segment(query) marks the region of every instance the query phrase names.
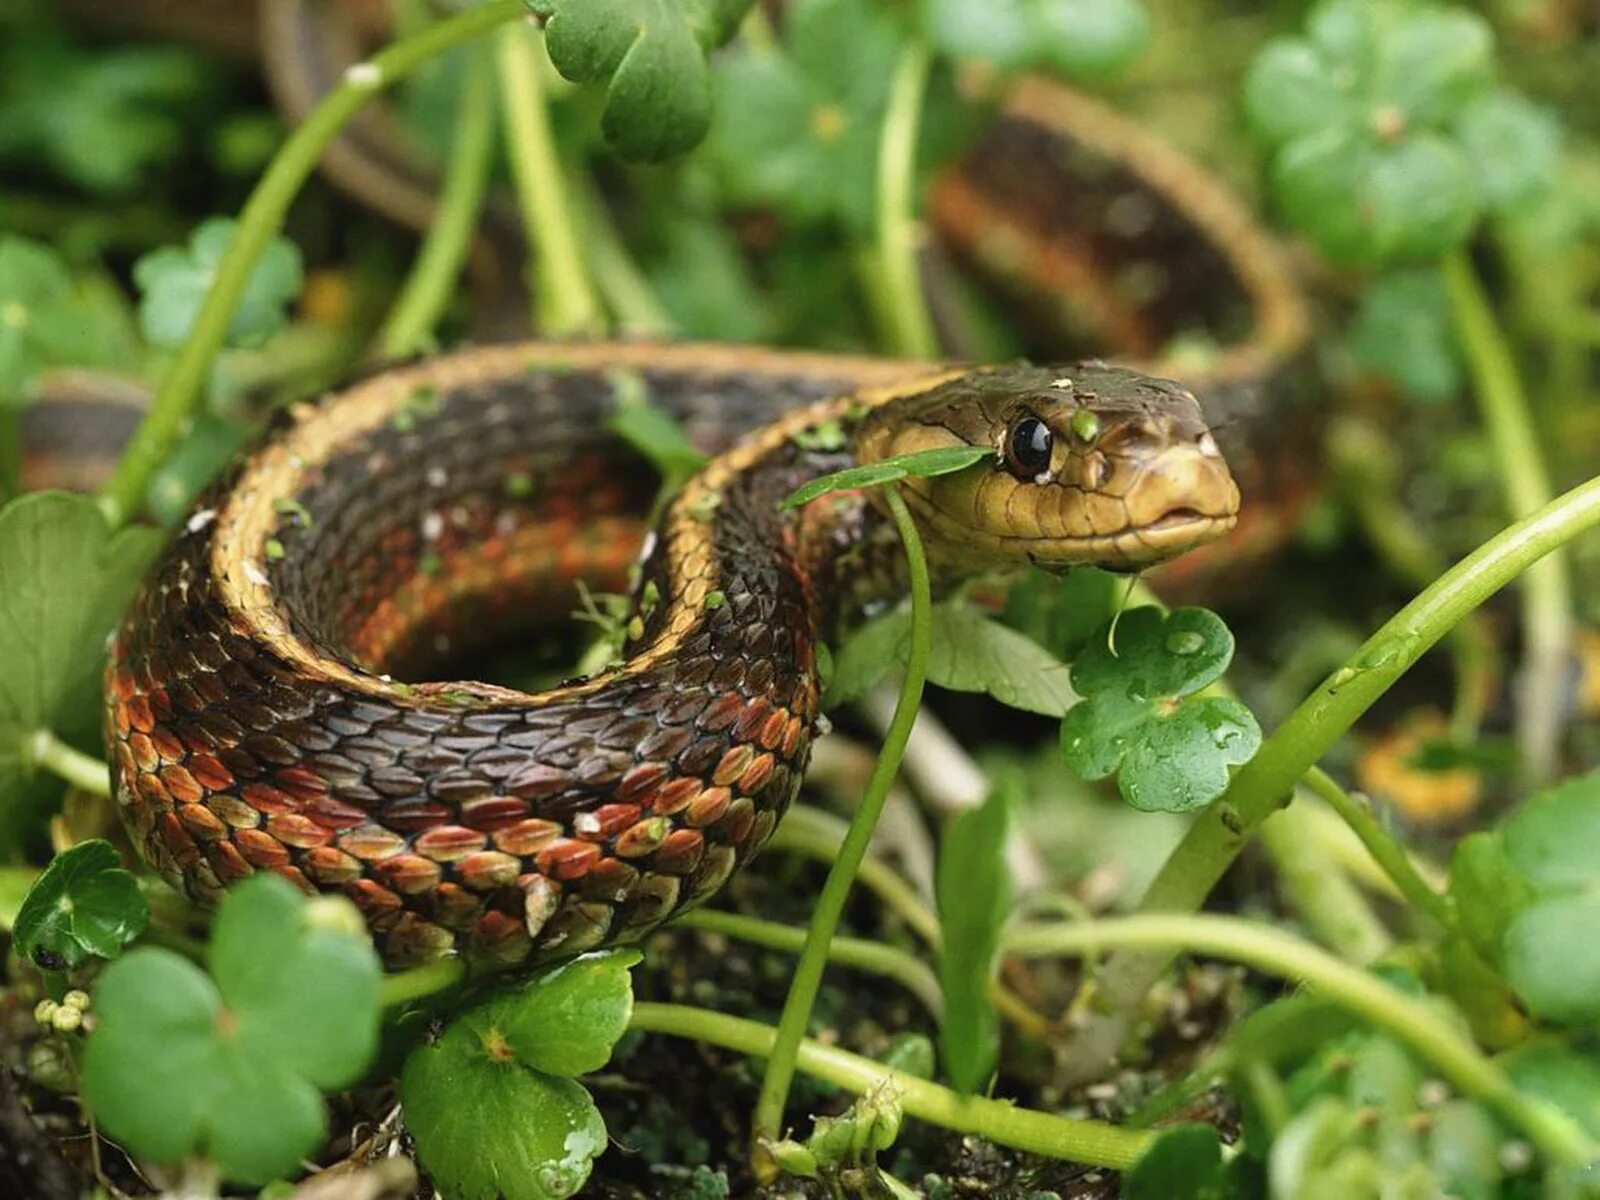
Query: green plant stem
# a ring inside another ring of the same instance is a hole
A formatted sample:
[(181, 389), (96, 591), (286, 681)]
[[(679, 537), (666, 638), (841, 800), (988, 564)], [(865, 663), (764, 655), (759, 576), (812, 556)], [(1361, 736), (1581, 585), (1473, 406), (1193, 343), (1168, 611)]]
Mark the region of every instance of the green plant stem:
[(568, 176), (583, 241), (588, 251), (588, 262), (598, 289), (620, 332), (637, 337), (669, 337), (675, 332), (675, 323), (652, 290), (649, 283), (631, 256), (591, 175), (583, 171), (571, 171)]
[(1313, 767), (1304, 776), (1305, 785), (1328, 804), (1351, 829), (1407, 902), (1428, 916), (1446, 931), (1458, 932), (1454, 913), (1447, 900), (1424, 880), (1413, 865), (1405, 848), (1381, 823), (1368, 806), (1346, 791), (1320, 767)]
[(385, 975), (380, 982), (380, 1005), (386, 1008), (399, 1006), (452, 988), (465, 978), (466, 968), (459, 958), (444, 958), (400, 972)]
[[(938, 977), (925, 963), (899, 948), (866, 939), (835, 935), (828, 946), (828, 960), (833, 963), (857, 968), (897, 981), (919, 999), (933, 1016), (939, 1017), (944, 1009)], [(682, 914), (671, 922), (674, 926), (721, 934), (728, 937), (791, 953), (802, 951), (806, 938), (806, 929), (722, 910), (696, 909)]]
[[(797, 1063), (803, 1072), (856, 1094), (863, 1094), (890, 1079), (898, 1091), (907, 1114), (958, 1132), (975, 1134), (1005, 1146), (1060, 1159), (1122, 1170), (1133, 1164), (1155, 1136), (1099, 1122), (1061, 1117), (978, 1096), (960, 1096), (952, 1090), (842, 1050), (804, 1038), (797, 1048)], [(630, 1029), (691, 1039), (731, 1049), (753, 1057), (771, 1057), (779, 1034), (772, 1026), (704, 1009), (643, 1001), (635, 1004), (629, 1023)]]
[(1272, 860), (1279, 887), (1311, 932), (1343, 958), (1360, 964), (1375, 961), (1392, 946), (1392, 938), (1350, 878), (1340, 869), (1331, 870), (1306, 803), (1293, 803), (1263, 822), (1260, 833), (1262, 844)]
[(1235, 918), (1204, 914), (1152, 915), (1013, 929), (1003, 938), (1006, 951), (1033, 958), (1113, 948), (1158, 948), (1216, 955), (1286, 979), (1298, 980), (1403, 1041), (1458, 1089), (1493, 1106), (1556, 1163), (1582, 1166), (1600, 1157), (1600, 1148), (1578, 1123), (1546, 1103), (1518, 1091), (1497, 1064), (1424, 1001), (1400, 991), (1377, 976), (1342, 961), (1313, 944), (1276, 929)]
[(483, 4), (393, 44), (350, 71), (291, 134), (267, 168), (239, 215), (237, 234), (220, 264), (190, 333), (162, 379), (150, 409), (131, 440), (99, 500), (113, 527), (131, 519), (141, 506), (149, 481), (180, 437), (199, 400), (216, 353), (223, 343), (234, 311), (260, 254), (281, 228), (287, 210), (324, 151), (348, 120), (375, 96), (443, 52), (525, 14), (523, 0), (488, 0)]
[(870, 780), (817, 900), (808, 926), (806, 940), (792, 978), (767, 1065), (753, 1119), (754, 1159), (757, 1171), (769, 1176), (774, 1169), (761, 1144), (779, 1136), (798, 1051), (805, 1033), (827, 959), (827, 952), (896, 774), (921, 701), (931, 637), (931, 593), (928, 569), (919, 533), (903, 499), (891, 483), (882, 493), (904, 548), (908, 564), (911, 613), (908, 657), (895, 714), (885, 737)]
[[(1538, 512), (1498, 533), (1436, 580), (1370, 637), (1345, 666), (1332, 673), (1263, 743), (1255, 758), (1235, 773), (1225, 794), (1199, 816), (1158, 872), (1141, 903), (1141, 912), (1195, 912), (1263, 820), (1289, 797), (1296, 782), (1407, 669), (1463, 617), (1547, 553), (1600, 522), (1600, 476), (1569, 491)], [(1109, 1063), (1125, 1039), (1147, 991), (1172, 959), (1170, 953), (1130, 948), (1107, 957), (1095, 979), (1094, 1013), (1081, 1030), (1062, 1068), (1073, 1078), (1090, 1078)]]
[(48, 770), (78, 789), (102, 797), (109, 797), (111, 793), (109, 769), (105, 760), (84, 753), (63, 742), (48, 730), (40, 729), (27, 736), (24, 747), (24, 758), (30, 764)]
[[(1465, 251), (1459, 251), (1445, 257), (1442, 268), (1456, 329), (1474, 382), (1483, 418), (1493, 445), (1509, 515), (1517, 520), (1547, 505), (1553, 493), (1515, 361), (1489, 301)], [(1555, 770), (1563, 718), (1561, 690), (1550, 685), (1567, 671), (1574, 630), (1571, 587), (1564, 555), (1556, 552), (1526, 572), (1522, 613), (1524, 644), (1516, 710), (1518, 739), (1528, 783), (1547, 781)]]
[(877, 189), (877, 241), (872, 261), (876, 281), (868, 290), (889, 348), (897, 354), (917, 358), (935, 358), (940, 351), (922, 288), (919, 263), (920, 233), (915, 212), (915, 181), (916, 155), (923, 102), (931, 64), (931, 49), (920, 37), (908, 40), (894, 73), (879, 146)]
[(523, 23), (506, 24), (495, 36), (510, 165), (522, 219), (533, 253), (533, 276), (537, 281), (536, 325), (547, 335), (560, 338), (603, 332), (605, 319), (581, 252), (555, 143), (533, 38), (541, 35)]
[[(868, 856), (863, 862), (858, 873), (858, 881), (870, 890), (933, 949), (940, 945), (941, 933), (937, 914), (922, 898), (911, 883), (886, 863)], [(805, 805), (793, 805), (767, 845), (767, 851), (789, 851), (827, 863), (835, 861), (848, 829), (847, 823), (831, 814)]]
[(440, 190), (435, 214), (413, 266), (377, 338), (380, 355), (390, 359), (404, 358), (428, 347), (439, 320), (450, 302), (468, 253), (487, 185), (493, 158), (494, 138), (493, 95), (483, 53), (470, 56), (452, 132), (450, 153)]

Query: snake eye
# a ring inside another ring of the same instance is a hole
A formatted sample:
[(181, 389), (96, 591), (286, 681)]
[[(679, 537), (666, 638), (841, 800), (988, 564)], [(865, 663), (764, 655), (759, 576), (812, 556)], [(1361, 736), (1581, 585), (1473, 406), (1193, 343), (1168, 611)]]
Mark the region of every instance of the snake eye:
[(1003, 450), (1004, 461), (1008, 470), (1019, 479), (1029, 482), (1049, 471), (1053, 442), (1053, 433), (1045, 423), (1036, 417), (1029, 416), (1016, 421), (1006, 432)]

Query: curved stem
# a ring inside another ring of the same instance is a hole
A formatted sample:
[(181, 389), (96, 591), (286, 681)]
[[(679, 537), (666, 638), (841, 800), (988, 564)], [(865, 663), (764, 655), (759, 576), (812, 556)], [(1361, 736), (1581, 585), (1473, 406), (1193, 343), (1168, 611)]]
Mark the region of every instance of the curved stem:
[(63, 742), (48, 730), (37, 730), (24, 739), (24, 757), (27, 762), (50, 771), (74, 787), (97, 796), (108, 798), (111, 794), (109, 769), (106, 760), (86, 754)]
[(345, 76), (292, 133), (256, 185), (239, 216), (237, 234), (220, 264), (191, 331), (163, 378), (147, 415), (136, 431), (99, 501), (113, 527), (131, 518), (140, 507), (150, 479), (181, 434), (200, 397), (216, 353), (222, 345), (235, 308), (261, 253), (281, 228), (285, 214), (326, 147), (346, 124), (369, 100), (441, 53), (525, 14), (523, 0), (488, 0), (483, 4), (397, 42), (347, 72)]
[[(977, 1096), (960, 1096), (954, 1091), (854, 1054), (807, 1039), (798, 1044), (796, 1059), (803, 1072), (860, 1095), (888, 1080), (892, 1081), (908, 1114), (955, 1131), (979, 1135), (999, 1144), (1055, 1158), (1116, 1169), (1131, 1167), (1155, 1135), (1089, 1120), (1076, 1120), (1015, 1106), (1009, 1102)], [(770, 1057), (779, 1033), (768, 1025), (699, 1008), (641, 1001), (635, 1005), (629, 1021), (629, 1029), (677, 1036), (720, 1046), (754, 1057)]]
[(380, 1005), (385, 1008), (395, 1007), (452, 988), (466, 977), (466, 969), (460, 958), (443, 958), (420, 966), (385, 976), (380, 980)]
[[(1484, 420), (1492, 442), (1510, 517), (1519, 519), (1547, 504), (1553, 492), (1516, 365), (1487, 297), (1465, 252), (1459, 251), (1444, 258), (1442, 269), (1457, 331), (1474, 382)], [(1574, 623), (1571, 588), (1564, 556), (1556, 552), (1526, 572), (1522, 612), (1524, 647), (1517, 708), (1517, 732), (1526, 776), (1531, 783), (1542, 783), (1554, 773), (1563, 718), (1560, 690), (1549, 684), (1565, 672), (1570, 656)]]
[(923, 100), (931, 64), (930, 48), (919, 37), (908, 40), (894, 73), (879, 146), (877, 189), (877, 245), (870, 261), (876, 277), (869, 289), (886, 342), (895, 353), (915, 358), (934, 358), (940, 351), (922, 289), (919, 262), (920, 235), (914, 210), (916, 154)]
[(493, 151), (493, 99), (483, 54), (474, 54), (469, 62), (453, 128), (451, 150), (441, 186), (436, 213), (410, 273), (378, 337), (379, 351), (384, 358), (402, 358), (426, 349), (435, 328), (449, 302), (466, 257), (487, 186)]
[[(834, 936), (828, 946), (829, 962), (853, 967), (897, 981), (920, 1000), (936, 1019), (943, 1013), (943, 1001), (937, 976), (925, 963), (899, 948), (862, 938)], [(674, 919), (671, 925), (715, 933), (777, 950), (793, 953), (803, 950), (806, 938), (806, 929), (722, 910), (693, 909)]]
[(1352, 830), (1405, 899), (1447, 931), (1457, 932), (1455, 915), (1448, 901), (1424, 880), (1414, 867), (1404, 846), (1385, 829), (1370, 808), (1345, 790), (1321, 768), (1313, 767), (1304, 776), (1305, 785), (1328, 804)]
[(791, 982), (754, 1113), (753, 1128), (757, 1172), (770, 1175), (775, 1169), (759, 1148), (763, 1140), (778, 1137), (798, 1051), (805, 1032), (826, 963), (827, 952), (902, 757), (922, 696), (931, 636), (931, 600), (928, 568), (919, 533), (903, 499), (891, 483), (882, 493), (905, 550), (909, 571), (911, 622), (908, 656), (895, 717), (888, 730), (868, 786), (816, 902), (803, 949)]
[(1261, 845), (1271, 859), (1280, 891), (1314, 936), (1348, 961), (1364, 964), (1377, 960), (1391, 948), (1393, 940), (1346, 872), (1331, 865), (1318, 838), (1309, 807), (1303, 801), (1291, 804), (1265, 821), (1260, 830)]
[(504, 26), (497, 35), (497, 56), (502, 92), (508, 155), (522, 219), (534, 254), (533, 272), (538, 284), (537, 323), (544, 334), (559, 338), (600, 332), (604, 326), (603, 314), (579, 246), (539, 72), (542, 66), (534, 51), (534, 30), (521, 23)]
[(1282, 978), (1300, 981), (1401, 1039), (1460, 1091), (1494, 1106), (1554, 1162), (1582, 1166), (1600, 1157), (1600, 1148), (1576, 1122), (1545, 1102), (1518, 1091), (1499, 1066), (1424, 1001), (1406, 994), (1375, 975), (1344, 962), (1311, 943), (1272, 928), (1229, 917), (1194, 914), (1126, 917), (1071, 924), (1015, 928), (1003, 938), (1007, 952), (1034, 958), (1112, 948), (1158, 948), (1218, 955)]
[(652, 290), (649, 282), (631, 256), (602, 195), (587, 171), (571, 171), (567, 175), (583, 240), (587, 248), (589, 265), (599, 292), (622, 334), (650, 338), (665, 338), (675, 333), (675, 322)]
[[(1266, 739), (1254, 759), (1234, 775), (1225, 794), (1196, 820), (1153, 880), (1141, 904), (1141, 912), (1195, 912), (1264, 818), (1287, 800), (1295, 784), (1383, 693), (1460, 619), (1550, 551), (1600, 522), (1600, 480), (1599, 476), (1564, 494), (1540, 511), (1502, 531), (1440, 577), (1369, 638), (1347, 664), (1332, 674)], [(1063, 1069), (1073, 1078), (1089, 1078), (1109, 1063), (1125, 1039), (1146, 992), (1172, 959), (1167, 951), (1130, 948), (1107, 957), (1096, 977), (1095, 1015), (1084, 1025)]]

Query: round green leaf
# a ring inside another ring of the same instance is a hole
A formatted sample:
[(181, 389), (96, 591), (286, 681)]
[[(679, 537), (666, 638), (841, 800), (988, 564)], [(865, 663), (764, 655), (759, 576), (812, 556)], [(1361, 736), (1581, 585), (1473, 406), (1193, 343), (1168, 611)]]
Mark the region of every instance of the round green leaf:
[(1595, 847), (1600, 846), (1600, 769), (1546, 789), (1524, 802), (1501, 827), (1508, 863), (1540, 889), (1594, 887), (1597, 882)]
[(227, 1178), (258, 1184), (295, 1171), (300, 1161), (322, 1142), (326, 1121), (316, 1089), (281, 1065), (255, 1056), (239, 1036), (238, 1027), (210, 979), (186, 959), (163, 949), (141, 947), (109, 966), (95, 984), (96, 1027), (84, 1054), (83, 1093), (105, 1129), (139, 1155), (172, 1164), (201, 1153), (213, 1159)]
[(1553, 114), (1505, 88), (1474, 99), (1462, 112), (1455, 130), (1464, 150), (1477, 169), (1477, 178), (1488, 206), (1500, 211), (1511, 209), (1545, 193), (1553, 186), (1560, 158), (1560, 126)]
[(105, 840), (90, 840), (70, 848), (54, 858), (24, 899), (12, 930), (17, 948), (45, 967), (76, 966), (91, 955), (111, 959), (140, 934), (148, 923), (149, 909), (133, 875), (122, 868), (116, 850)]
[(1435, 269), (1414, 269), (1390, 274), (1372, 282), (1363, 293), (1348, 342), (1352, 355), (1364, 367), (1390, 379), (1407, 397), (1426, 402), (1446, 401), (1460, 390), (1461, 376), (1450, 312), (1442, 278)]
[(407, 1058), (400, 1081), (406, 1126), (416, 1141), (418, 1157), (438, 1190), (450, 1200), (552, 1200), (573, 1195), (587, 1179), (593, 1159), (606, 1148), (605, 1124), (588, 1093), (578, 1082), (537, 1072), (519, 1062), (500, 1031), (482, 1010), (454, 1022), (436, 1043), (420, 1047)]
[(1081, 694), (1096, 697), (1115, 692), (1142, 704), (1193, 694), (1220, 677), (1231, 661), (1235, 644), (1231, 633), (1218, 615), (1202, 608), (1180, 608), (1164, 614), (1155, 606), (1131, 609), (1103, 630), (1105, 635), (1091, 638), (1072, 666), (1072, 682)]
[(306, 897), (277, 875), (262, 872), (227, 893), (214, 924), (209, 956), (212, 973), (225, 1003), (236, 1015), (239, 1043), (260, 1061), (278, 1064), (328, 1091), (357, 1081), (371, 1063), (377, 1047), (381, 966), (367, 936), (312, 924)]
[(1123, 1178), (1121, 1195), (1127, 1200), (1220, 1200), (1228, 1194), (1224, 1189), (1221, 1142), (1216, 1129), (1211, 1125), (1188, 1123), (1166, 1129), (1141, 1155), (1139, 1159)]
[(1039, 0), (1034, 6), (1041, 65), (1051, 66), (1070, 76), (1101, 78), (1118, 74), (1141, 54), (1149, 40), (1150, 21), (1140, 0)]
[(1268, 43), (1253, 60), (1245, 75), (1243, 96), (1245, 112), (1253, 127), (1270, 141), (1275, 143), (1351, 122), (1354, 108), (1350, 93), (1354, 78), (1347, 74), (1341, 78), (1331, 71), (1313, 46), (1299, 39), (1280, 39)]
[(34, 383), (41, 369), (56, 359), (48, 333), (51, 315), (68, 306), (71, 284), (65, 265), (52, 248), (14, 236), (0, 237), (0, 407), (24, 398)]
[(1185, 702), (1169, 714), (1155, 714), (1144, 727), (1118, 770), (1118, 789), (1130, 806), (1147, 811), (1179, 812), (1202, 808), (1226, 791), (1231, 768), (1249, 761), (1260, 747), (1261, 732), (1253, 716), (1241, 702), (1225, 697), (1200, 697)]
[(629, 948), (587, 954), (542, 972), (491, 1005), (489, 1017), (502, 1032), (521, 1062), (539, 1071), (555, 1076), (575, 1076), (600, 1069), (609, 1061), (614, 1045), (626, 1030), (633, 1003), (631, 968), (641, 960), (641, 953)]
[[(134, 266), (134, 279), (143, 297), (139, 308), (140, 326), (148, 340), (159, 347), (176, 348), (186, 340), (237, 231), (237, 223), (230, 218), (211, 218), (195, 228), (186, 247), (164, 247), (145, 254)], [(282, 237), (273, 238), (256, 262), (236, 307), (227, 332), (229, 345), (252, 346), (263, 344), (287, 324), (286, 306), (301, 292), (303, 269), (299, 249)]]
[(1502, 957), (1507, 981), (1536, 1017), (1562, 1024), (1580, 1024), (1600, 1019), (1600, 941), (1594, 934), (1600, 927), (1600, 891), (1552, 897), (1528, 905), (1510, 919), (1503, 938)]

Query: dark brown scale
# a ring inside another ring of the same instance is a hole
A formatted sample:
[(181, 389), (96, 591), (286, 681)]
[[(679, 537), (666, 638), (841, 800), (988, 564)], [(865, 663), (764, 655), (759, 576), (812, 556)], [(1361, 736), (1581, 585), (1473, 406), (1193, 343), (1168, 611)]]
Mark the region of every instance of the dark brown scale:
[[(157, 868), (201, 902), (255, 869), (275, 870), (305, 887), (341, 891), (361, 907), (390, 966), (402, 966), (453, 950), (494, 969), (641, 935), (685, 903), (705, 898), (760, 846), (799, 787), (817, 714), (814, 648), (823, 618), (812, 564), (794, 558), (794, 517), (777, 504), (800, 481), (841, 461), (784, 444), (731, 481), (714, 516), (698, 530), (722, 603), (704, 613), (657, 666), (584, 692), (495, 701), (459, 684), (388, 696), (303, 677), (276, 646), (228, 611), (212, 567), (214, 524), (197, 516), (158, 567), (117, 636), (107, 680), (119, 799), (138, 844)], [(643, 462), (604, 431), (615, 388), (601, 372), (526, 373), (420, 397), (398, 418), (340, 450), (291, 504), (279, 504), (278, 555), (263, 563), (275, 602), (300, 641), (365, 673), (426, 671), (473, 644), (563, 616), (576, 606), (574, 569), (602, 568), (590, 586), (619, 586), (656, 484)], [(850, 375), (705, 370), (644, 371), (645, 390), (709, 453), (787, 408), (852, 387)], [(660, 638), (669, 601), (690, 581), (668, 579), (659, 551), (646, 568), (662, 597), (641, 646)], [(583, 545), (588, 530), (607, 517), (628, 543)], [(498, 537), (517, 552), (483, 574)], [(207, 503), (224, 504), (231, 480)]]

